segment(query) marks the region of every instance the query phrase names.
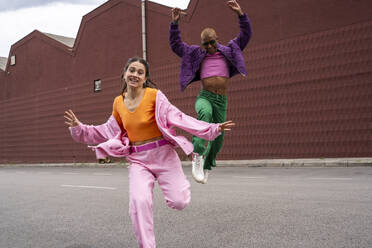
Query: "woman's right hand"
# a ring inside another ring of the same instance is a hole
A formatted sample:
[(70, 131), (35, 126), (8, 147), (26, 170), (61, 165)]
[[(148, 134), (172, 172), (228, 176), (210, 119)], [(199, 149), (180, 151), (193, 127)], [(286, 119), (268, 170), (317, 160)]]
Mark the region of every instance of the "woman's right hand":
[(67, 112), (66, 110), (64, 116), (65, 120), (65, 124), (69, 126), (70, 127), (74, 127), (79, 125), (80, 123), (80, 122), (75, 115), (71, 109), (70, 108)]

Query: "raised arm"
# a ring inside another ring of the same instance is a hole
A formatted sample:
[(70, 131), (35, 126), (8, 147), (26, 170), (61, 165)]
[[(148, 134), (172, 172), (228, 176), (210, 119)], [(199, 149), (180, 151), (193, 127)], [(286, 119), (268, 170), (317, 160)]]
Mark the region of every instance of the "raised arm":
[(251, 26), (248, 18), (246, 14), (245, 14), (236, 0), (232, 0), (227, 2), (227, 4), (231, 10), (233, 10), (238, 15), (239, 21), (240, 32), (238, 36), (234, 39), (233, 38), (233, 42), (237, 43), (241, 50), (245, 48), (249, 41), (251, 37), (252, 33)]
[(72, 110), (66, 111), (64, 116), (65, 118), (65, 124), (69, 126), (69, 128), (72, 138), (77, 142), (92, 145), (101, 143), (106, 141), (116, 136), (121, 131), (120, 127), (118, 123), (113, 115), (111, 115), (107, 122), (103, 124), (95, 126), (93, 125), (87, 125), (80, 122), (75, 115)]
[(180, 19), (181, 14), (185, 14), (187, 13), (180, 11), (182, 10), (178, 8), (174, 8), (173, 10), (172, 8), (172, 21), (170, 25), (169, 38), (169, 43), (173, 52), (177, 54), (180, 57), (182, 57), (184, 53), (188, 46), (186, 43), (182, 42), (180, 34), (180, 31), (178, 23)]

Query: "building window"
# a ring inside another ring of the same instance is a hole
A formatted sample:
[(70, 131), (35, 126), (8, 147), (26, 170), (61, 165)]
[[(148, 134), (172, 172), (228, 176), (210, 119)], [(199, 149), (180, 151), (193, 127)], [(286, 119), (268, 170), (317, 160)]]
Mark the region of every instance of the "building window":
[(12, 55), (10, 59), (10, 65), (14, 66), (16, 63), (16, 59), (15, 55)]
[(95, 94), (96, 92), (100, 92), (101, 90), (101, 80), (99, 79), (95, 80), (94, 81), (94, 90)]

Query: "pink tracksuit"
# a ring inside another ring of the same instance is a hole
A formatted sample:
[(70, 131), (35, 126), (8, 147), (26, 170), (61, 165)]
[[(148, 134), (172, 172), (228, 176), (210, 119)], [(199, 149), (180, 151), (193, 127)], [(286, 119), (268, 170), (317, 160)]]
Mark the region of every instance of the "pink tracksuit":
[(125, 157), (130, 162), (129, 173), (129, 189), (130, 199), (129, 210), (135, 234), (140, 248), (152, 248), (156, 247), (153, 227), (153, 192), (154, 182), (157, 180), (168, 206), (175, 209), (181, 210), (187, 206), (190, 201), (190, 185), (183, 172), (180, 159), (173, 147), (177, 146), (181, 147), (186, 154), (190, 154), (193, 150), (193, 145), (184, 136), (177, 136), (173, 127), (178, 127), (192, 134), (207, 140), (212, 140), (221, 134), (218, 130), (218, 124), (208, 123), (198, 120), (183, 113), (169, 102), (162, 92), (158, 90), (156, 98), (155, 116), (159, 129), (162, 133), (164, 138), (171, 143), (150, 150), (131, 153), (128, 136), (125, 130), (122, 131), (115, 118), (112, 115), (106, 123), (98, 126), (94, 126), (82, 124), (75, 127), (69, 128), (72, 136), (75, 141), (96, 146), (90, 146), (96, 153), (96, 158), (104, 158), (108, 156), (119, 157)]

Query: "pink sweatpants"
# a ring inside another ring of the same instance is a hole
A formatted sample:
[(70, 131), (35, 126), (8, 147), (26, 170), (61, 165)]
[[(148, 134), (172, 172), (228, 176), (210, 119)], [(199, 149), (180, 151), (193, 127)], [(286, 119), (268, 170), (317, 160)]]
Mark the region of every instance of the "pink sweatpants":
[(126, 158), (130, 162), (129, 173), (129, 212), (132, 222), (135, 234), (140, 248), (156, 248), (153, 224), (153, 189), (155, 180), (157, 180), (168, 206), (175, 209), (181, 210), (187, 206), (191, 199), (190, 192), (190, 184), (184, 175), (180, 160), (176, 152), (171, 145), (168, 144), (151, 150), (141, 152), (133, 153)]

